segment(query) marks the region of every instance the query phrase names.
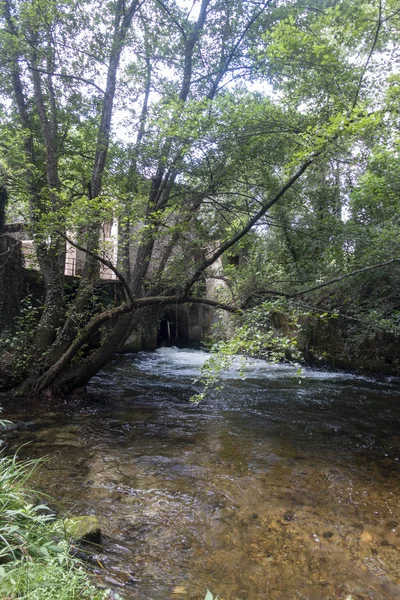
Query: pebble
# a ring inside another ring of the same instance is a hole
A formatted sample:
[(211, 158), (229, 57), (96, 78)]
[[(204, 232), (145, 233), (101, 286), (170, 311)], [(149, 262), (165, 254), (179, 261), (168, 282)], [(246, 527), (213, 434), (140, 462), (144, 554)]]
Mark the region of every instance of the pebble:
[(172, 591), (171, 595), (172, 599), (174, 596), (181, 595), (186, 595), (186, 589), (182, 586), (176, 586)]
[(364, 531), (361, 535), (360, 538), (363, 543), (371, 543), (373, 539), (370, 533)]
[(294, 521), (296, 516), (295, 513), (288, 511), (283, 515), (283, 519), (288, 522), (293, 521)]

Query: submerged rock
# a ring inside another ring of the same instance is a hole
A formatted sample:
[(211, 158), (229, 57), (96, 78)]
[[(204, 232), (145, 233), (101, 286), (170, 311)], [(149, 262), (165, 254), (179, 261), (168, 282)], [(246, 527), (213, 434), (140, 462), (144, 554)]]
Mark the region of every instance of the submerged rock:
[(296, 514), (290, 511), (286, 511), (284, 515), (283, 514), (283, 519), (288, 522), (290, 522), (296, 520)]
[(364, 530), (360, 537), (361, 541), (361, 542), (366, 543), (372, 543), (373, 539), (371, 534), (365, 531)]
[(99, 520), (96, 516), (80, 516), (78, 517), (72, 517), (64, 521), (65, 526), (68, 537), (75, 541), (79, 541), (86, 542), (98, 545), (101, 545), (101, 532)]

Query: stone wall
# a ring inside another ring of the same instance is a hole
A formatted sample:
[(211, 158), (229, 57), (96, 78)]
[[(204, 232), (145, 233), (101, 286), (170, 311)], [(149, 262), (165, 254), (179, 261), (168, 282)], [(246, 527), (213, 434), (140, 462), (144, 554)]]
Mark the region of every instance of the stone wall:
[(326, 364), (334, 368), (350, 370), (362, 370), (380, 374), (398, 375), (400, 371), (400, 336), (381, 330), (368, 330), (355, 334), (345, 319), (339, 319), (315, 320), (306, 323), (299, 338), (299, 347), (304, 352), (307, 362), (314, 364)]
[(211, 307), (198, 304), (191, 304), (153, 309), (144, 311), (140, 326), (133, 332), (122, 348), (122, 352), (136, 352), (142, 350), (152, 351), (161, 346), (170, 346), (198, 348), (208, 339), (215, 317), (215, 312)]

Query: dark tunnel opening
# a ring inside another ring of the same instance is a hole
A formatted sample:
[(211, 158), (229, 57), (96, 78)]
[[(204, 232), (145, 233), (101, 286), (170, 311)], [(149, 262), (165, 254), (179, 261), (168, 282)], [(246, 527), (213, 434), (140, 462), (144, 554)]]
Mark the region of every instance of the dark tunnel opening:
[(159, 324), (157, 346), (160, 347), (169, 347), (176, 346), (180, 348), (187, 347), (189, 344), (189, 335), (188, 318), (186, 314), (181, 311), (178, 313), (177, 311), (167, 310), (164, 314)]

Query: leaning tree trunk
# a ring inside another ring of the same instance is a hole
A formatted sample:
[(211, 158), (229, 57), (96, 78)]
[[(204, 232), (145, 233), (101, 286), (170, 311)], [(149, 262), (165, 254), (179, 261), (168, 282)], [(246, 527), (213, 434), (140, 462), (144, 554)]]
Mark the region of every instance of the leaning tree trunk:
[(92, 352), (89, 356), (81, 360), (59, 376), (52, 386), (53, 393), (62, 395), (84, 388), (91, 378), (103, 368), (113, 357), (120, 347), (122, 339), (125, 339), (126, 332), (138, 326), (142, 318), (141, 311), (137, 311), (133, 314), (130, 314), (119, 317), (113, 327), (105, 336), (105, 338), (100, 347)]
[[(109, 148), (111, 125), (117, 80), (117, 74), (121, 55), (129, 28), (139, 5), (139, 0), (133, 0), (129, 7), (125, 6), (124, 0), (118, 0), (115, 12), (113, 39), (107, 75), (107, 81), (102, 104), (101, 120), (98, 132), (92, 175), (89, 187), (89, 199), (96, 199), (101, 193), (103, 177)], [(98, 249), (101, 223), (89, 224), (87, 238), (87, 248), (89, 252), (86, 257), (84, 272), (73, 307), (70, 311), (71, 315), (65, 322), (61, 331), (51, 349), (51, 353), (46, 357), (45, 368), (49, 368), (59, 360), (68, 350), (69, 346), (73, 344), (75, 338), (78, 334), (80, 323), (77, 323), (76, 315), (84, 315), (92, 298), (94, 287), (99, 277), (99, 262), (90, 254)]]

